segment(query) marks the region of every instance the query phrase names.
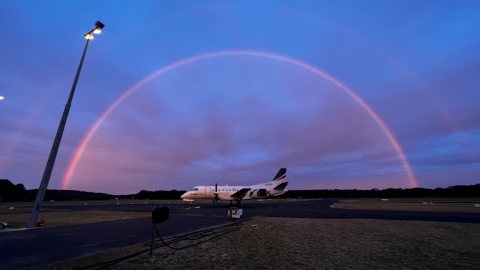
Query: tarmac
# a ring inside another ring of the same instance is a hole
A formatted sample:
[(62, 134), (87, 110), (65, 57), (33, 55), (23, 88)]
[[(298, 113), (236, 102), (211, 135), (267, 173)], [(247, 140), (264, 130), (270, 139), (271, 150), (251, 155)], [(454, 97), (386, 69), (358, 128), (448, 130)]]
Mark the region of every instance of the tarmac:
[[(68, 226), (4, 232), (0, 233), (0, 265), (2, 270), (17, 269), (58, 261), (149, 241), (151, 237), (152, 224), (149, 217)], [(339, 200), (335, 199), (324, 199), (286, 203), (262, 203), (248, 204), (248, 201), (243, 203), (243, 218), (272, 217), (335, 219), (375, 219), (473, 223), (480, 223), (480, 215), (473, 213), (453, 213), (353, 210), (332, 208), (328, 207)], [(164, 237), (185, 233), (209, 227), (232, 223), (227, 217), (227, 204), (205, 204), (196, 209), (184, 210), (190, 206), (183, 204), (169, 204), (170, 212), (170, 218), (164, 223), (156, 225), (160, 233)], [(71, 209), (71, 211), (82, 211), (89, 210), (102, 211), (151, 212), (154, 204), (140, 205), (117, 204), (113, 205), (82, 205), (56, 206), (60, 209)]]

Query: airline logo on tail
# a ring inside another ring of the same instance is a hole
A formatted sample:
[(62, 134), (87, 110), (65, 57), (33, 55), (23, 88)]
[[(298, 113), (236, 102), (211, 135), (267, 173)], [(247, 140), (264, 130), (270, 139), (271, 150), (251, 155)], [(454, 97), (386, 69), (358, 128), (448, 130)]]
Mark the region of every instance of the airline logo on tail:
[(278, 181), (286, 178), (286, 173), (287, 169), (285, 168), (281, 168), (278, 172), (277, 174), (272, 181)]

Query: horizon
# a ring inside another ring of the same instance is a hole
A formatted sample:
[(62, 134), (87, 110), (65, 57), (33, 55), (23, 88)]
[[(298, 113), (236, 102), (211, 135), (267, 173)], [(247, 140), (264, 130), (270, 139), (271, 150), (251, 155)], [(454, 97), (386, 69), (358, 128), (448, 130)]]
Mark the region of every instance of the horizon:
[[(371, 191), (376, 190), (381, 191), (391, 189), (401, 190), (418, 189), (428, 189), (432, 190), (439, 189), (447, 189), (457, 187), (464, 187), (480, 185), (480, 183), (475, 183), (477, 184), (467, 185), (456, 185), (444, 187), (428, 188), (421, 187), (401, 188), (391, 188), (379, 189), (375, 188), (369, 189), (310, 189), (310, 191), (315, 190), (331, 190), (333, 191), (338, 190), (342, 191), (343, 190), (350, 190), (367, 191)], [(51, 190), (60, 191), (74, 191), (78, 192), (97, 193), (105, 194), (110, 195), (115, 195), (122, 196), (133, 195), (137, 194), (142, 191), (152, 192), (163, 191), (188, 191), (188, 189), (184, 190), (177, 189), (165, 190), (141, 190), (135, 193), (121, 194), (112, 194), (103, 192), (99, 192), (84, 190), (61, 189), (53, 189), (49, 188), (48, 190), (53, 191)], [(290, 191), (309, 191), (308, 189), (306, 190), (301, 189), (297, 189), (295, 190), (287, 190)], [(23, 183), (13, 183), (12, 181), (13, 186), (19, 184), (23, 185)], [(26, 189), (27, 191), (32, 190), (38, 190), (38, 188), (35, 188), (31, 189)], [(0, 179), (1, 180), (6, 180), (11, 181), (8, 179)]]

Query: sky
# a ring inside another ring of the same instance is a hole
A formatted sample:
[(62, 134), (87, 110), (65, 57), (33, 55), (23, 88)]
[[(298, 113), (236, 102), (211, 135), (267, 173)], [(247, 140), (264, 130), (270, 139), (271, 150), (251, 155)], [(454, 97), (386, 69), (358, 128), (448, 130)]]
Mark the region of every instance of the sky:
[(98, 19), (107, 26), (90, 42), (50, 182), (49, 187), (122, 194), (148, 190), (188, 189), (197, 185), (248, 185), (271, 181), (280, 167), (287, 167), (288, 189), (314, 189), (431, 188), (480, 183), (480, 1), (311, 1), (76, 1), (2, 1), (0, 12), (0, 28), (2, 35), (0, 54), (0, 129), (0, 178), (23, 184), (29, 189), (38, 188), (58, 126), (86, 41), (84, 37)]

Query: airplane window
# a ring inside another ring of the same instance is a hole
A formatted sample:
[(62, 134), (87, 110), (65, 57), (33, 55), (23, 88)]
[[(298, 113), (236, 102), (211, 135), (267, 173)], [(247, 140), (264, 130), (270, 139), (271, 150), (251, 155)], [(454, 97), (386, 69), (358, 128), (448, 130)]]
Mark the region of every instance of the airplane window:
[(191, 191), (198, 191), (198, 188), (195, 188)]

